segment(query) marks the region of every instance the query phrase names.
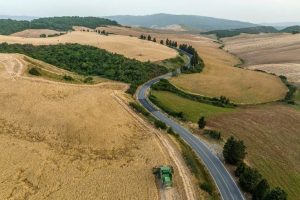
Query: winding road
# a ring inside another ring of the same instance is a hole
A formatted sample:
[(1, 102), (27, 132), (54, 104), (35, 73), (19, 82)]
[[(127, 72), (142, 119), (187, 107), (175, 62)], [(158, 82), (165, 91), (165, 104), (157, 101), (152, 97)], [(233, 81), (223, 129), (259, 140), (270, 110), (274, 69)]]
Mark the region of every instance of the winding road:
[(170, 118), (165, 113), (158, 109), (149, 101), (148, 96), (148, 92), (151, 86), (156, 83), (161, 79), (166, 78), (170, 78), (173, 73), (169, 73), (162, 76), (156, 78), (148, 82), (141, 86), (137, 93), (137, 98), (140, 103), (156, 118), (164, 122), (170, 127), (189, 145), (190, 145), (197, 155), (203, 162), (213, 178), (217, 186), (223, 200), (243, 200), (245, 199), (239, 188), (219, 158), (213, 153), (209, 149), (205, 143), (195, 136), (188, 130)]

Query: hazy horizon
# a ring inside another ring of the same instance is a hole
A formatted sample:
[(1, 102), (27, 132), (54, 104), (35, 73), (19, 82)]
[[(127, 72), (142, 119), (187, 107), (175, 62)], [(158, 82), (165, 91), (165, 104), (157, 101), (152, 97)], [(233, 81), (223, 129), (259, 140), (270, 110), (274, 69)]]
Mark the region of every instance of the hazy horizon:
[(25, 5), (23, 0), (12, 0), (8, 1), (0, 1), (0, 15), (21, 16), (34, 16), (38, 17), (55, 16), (94, 16), (131, 15), (148, 15), (162, 13), (181, 15), (195, 15), (219, 18), (257, 23), (271, 23), (294, 22), (300, 22), (300, 1), (296, 0), (254, 0), (247, 2), (240, 0), (227, 0), (225, 4), (223, 0), (187, 0), (183, 1), (171, 0), (164, 0), (163, 2), (158, 0), (146, 0), (142, 1), (134, 0), (128, 0), (121, 2), (118, 0), (102, 1), (104, 0), (91, 0), (87, 1), (77, 0), (27, 0)]

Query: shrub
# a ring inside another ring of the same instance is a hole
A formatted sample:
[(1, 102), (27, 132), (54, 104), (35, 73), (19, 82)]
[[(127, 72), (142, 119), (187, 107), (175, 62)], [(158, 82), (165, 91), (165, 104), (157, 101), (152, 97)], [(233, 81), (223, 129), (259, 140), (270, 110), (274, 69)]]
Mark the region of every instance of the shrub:
[(201, 129), (205, 128), (206, 124), (205, 117), (201, 116), (203, 117), (200, 117), (199, 121), (198, 119), (198, 127)]
[(93, 83), (93, 77), (87, 77), (84, 79), (84, 83)]
[(130, 84), (130, 86), (126, 92), (127, 93), (133, 95), (134, 95), (138, 87), (136, 84)]
[(32, 68), (28, 71), (29, 73), (30, 74), (36, 76), (41, 76), (41, 74), (37, 68)]
[(64, 75), (63, 78), (65, 81), (74, 81), (73, 77), (72, 77), (68, 75)]
[(259, 182), (259, 183), (256, 187), (253, 193), (252, 198), (254, 200), (263, 200), (268, 192), (269, 192), (270, 188), (268, 181), (265, 179), (264, 179)]
[(139, 104), (134, 102), (130, 102), (129, 105), (136, 111), (146, 116), (149, 116), (150, 114), (146, 109)]
[(48, 36), (46, 34), (42, 34), (41, 33), (40, 38), (46, 38)]
[(154, 124), (156, 128), (163, 129), (163, 130), (167, 129), (167, 125), (163, 122), (159, 120), (155, 119)]
[(224, 146), (223, 151), (223, 155), (227, 163), (235, 165), (239, 163), (245, 158), (246, 154), (246, 147), (243, 142), (244, 141), (238, 140), (236, 140), (232, 135), (227, 141)]
[(205, 182), (205, 183), (200, 184), (200, 188), (205, 191), (211, 195), (212, 195), (213, 189), (212, 185), (209, 183)]
[(240, 177), (239, 181), (241, 186), (246, 192), (250, 192), (253, 193), (256, 187), (262, 178), (262, 176), (258, 171), (258, 170), (248, 167), (246, 167), (244, 171), (240, 176)]
[(239, 176), (244, 172), (246, 167), (249, 167), (243, 162), (241, 162), (238, 166), (235, 171), (235, 174), (237, 177), (241, 177)]
[(221, 138), (221, 132), (215, 130), (211, 130), (205, 129), (204, 132), (205, 135), (210, 135), (208, 136), (214, 139), (220, 140)]
[(271, 191), (267, 193), (266, 198), (265, 196), (264, 200), (285, 200), (287, 199), (287, 195), (286, 192), (279, 187), (277, 187), (271, 190)]

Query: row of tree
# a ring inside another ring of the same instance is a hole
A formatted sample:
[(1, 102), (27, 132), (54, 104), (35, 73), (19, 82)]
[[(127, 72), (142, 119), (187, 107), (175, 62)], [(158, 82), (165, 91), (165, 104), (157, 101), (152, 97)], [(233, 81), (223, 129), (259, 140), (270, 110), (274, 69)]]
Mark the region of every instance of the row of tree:
[(246, 155), (246, 147), (243, 141), (235, 139), (232, 135), (227, 141), (224, 146), (223, 151), (223, 155), (226, 162), (232, 165), (238, 165), (235, 171), (235, 175), (239, 178), (239, 182), (243, 190), (252, 194), (252, 200), (287, 200), (287, 195), (285, 191), (279, 187), (271, 189), (271, 188), (267, 180), (261, 175), (257, 169), (247, 166), (243, 161)]
[(157, 42), (156, 38), (154, 36), (152, 40), (151, 34), (150, 36), (149, 34), (148, 36), (142, 34), (139, 38), (143, 40), (154, 41), (152, 42)]

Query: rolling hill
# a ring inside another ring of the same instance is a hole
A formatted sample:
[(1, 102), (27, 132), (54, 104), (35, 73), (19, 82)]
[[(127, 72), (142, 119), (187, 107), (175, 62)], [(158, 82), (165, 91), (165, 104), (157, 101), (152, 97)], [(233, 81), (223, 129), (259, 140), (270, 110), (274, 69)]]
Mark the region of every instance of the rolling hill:
[(250, 27), (257, 26), (257, 25), (251, 23), (245, 22), (237, 21), (208, 17), (192, 15), (182, 15), (160, 14), (153, 14), (155, 15), (136, 16), (128, 15), (124, 15), (112, 16), (104, 17), (109, 19), (114, 20), (123, 25), (135, 26), (139, 26), (151, 28), (155, 28), (166, 27), (172, 25), (178, 24), (188, 29), (193, 29), (207, 31), (223, 29), (233, 29)]

